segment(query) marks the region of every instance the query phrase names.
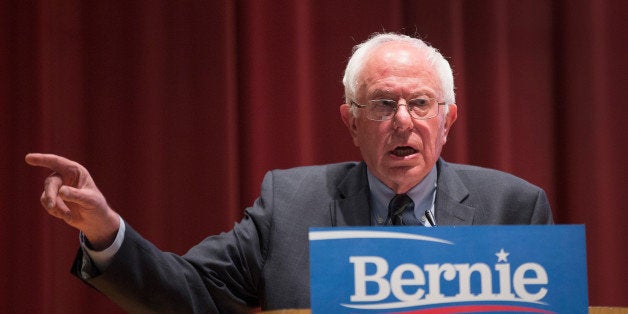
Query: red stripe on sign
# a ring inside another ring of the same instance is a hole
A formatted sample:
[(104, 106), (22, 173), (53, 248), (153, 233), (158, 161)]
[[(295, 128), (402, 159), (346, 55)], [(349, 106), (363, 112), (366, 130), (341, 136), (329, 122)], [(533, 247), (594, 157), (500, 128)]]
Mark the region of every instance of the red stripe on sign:
[(528, 307), (516, 306), (488, 305), (469, 305), (467, 306), (460, 306), (442, 307), (429, 309), (419, 310), (404, 312), (393, 312), (399, 314), (431, 314), (454, 313), (471, 313), (494, 312), (506, 312), (529, 313), (537, 313), (552, 314), (555, 312)]

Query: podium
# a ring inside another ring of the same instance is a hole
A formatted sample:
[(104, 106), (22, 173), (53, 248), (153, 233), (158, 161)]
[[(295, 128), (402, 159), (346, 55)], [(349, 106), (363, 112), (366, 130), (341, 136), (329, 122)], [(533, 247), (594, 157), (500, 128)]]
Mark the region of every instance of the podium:
[[(596, 306), (592, 306), (588, 308), (590, 314), (628, 314), (628, 308), (624, 307), (608, 307)], [(264, 311), (260, 313), (267, 314), (311, 314), (311, 311), (308, 309), (286, 309), (284, 310), (280, 310)]]
[(624, 307), (608, 307), (596, 306), (592, 306), (590, 307), (589, 308), (589, 313), (592, 314), (628, 314), (628, 308)]

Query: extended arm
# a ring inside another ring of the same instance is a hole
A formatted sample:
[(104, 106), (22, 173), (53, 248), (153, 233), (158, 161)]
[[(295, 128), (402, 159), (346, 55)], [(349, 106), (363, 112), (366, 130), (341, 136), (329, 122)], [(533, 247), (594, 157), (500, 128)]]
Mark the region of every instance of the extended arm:
[[(269, 231), (269, 207), (272, 201), (262, 202), (263, 195), (273, 195), (265, 188), (261, 197), (252, 208), (247, 209), (245, 218), (229, 232), (210, 237), (194, 247), (184, 257), (161, 251), (127, 225), (124, 232), (124, 239), (105, 270), (97, 269), (84, 250), (80, 249), (72, 269), (72, 273), (105, 294), (129, 312), (240, 313), (259, 305), (260, 278), (265, 252), (265, 239)], [(46, 167), (54, 171), (46, 180), (41, 199), (42, 204), (50, 214), (63, 220), (69, 225), (81, 230), (96, 250), (106, 248), (113, 242), (120, 227), (121, 218), (109, 206), (84, 167), (74, 162), (55, 155), (29, 154), (25, 158), (30, 165)]]

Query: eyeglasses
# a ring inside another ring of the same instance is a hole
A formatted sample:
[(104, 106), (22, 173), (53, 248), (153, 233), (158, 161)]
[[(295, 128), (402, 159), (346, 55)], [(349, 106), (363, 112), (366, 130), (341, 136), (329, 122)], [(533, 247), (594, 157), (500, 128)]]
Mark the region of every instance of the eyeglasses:
[(378, 99), (370, 100), (366, 105), (362, 105), (352, 100), (351, 104), (366, 111), (366, 116), (369, 120), (378, 121), (384, 121), (392, 119), (400, 106), (405, 105), (411, 117), (415, 119), (422, 120), (430, 119), (438, 115), (440, 106), (447, 104), (445, 102), (439, 103), (437, 102), (436, 98), (431, 98), (421, 97), (406, 101), (406, 104), (400, 104), (396, 101), (388, 99)]

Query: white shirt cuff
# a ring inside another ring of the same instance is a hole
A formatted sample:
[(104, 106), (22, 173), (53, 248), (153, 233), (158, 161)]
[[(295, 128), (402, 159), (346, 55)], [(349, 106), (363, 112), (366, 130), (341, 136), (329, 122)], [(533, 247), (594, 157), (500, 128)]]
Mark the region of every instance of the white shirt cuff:
[(79, 236), (80, 244), (84, 252), (88, 254), (95, 266), (102, 272), (106, 270), (111, 263), (115, 255), (118, 251), (122, 245), (124, 239), (125, 229), (125, 225), (124, 221), (120, 216), (120, 224), (118, 232), (114, 241), (110, 246), (105, 249), (100, 251), (96, 251), (89, 248), (86, 244), (87, 239), (86, 239), (85, 235), (81, 232)]

